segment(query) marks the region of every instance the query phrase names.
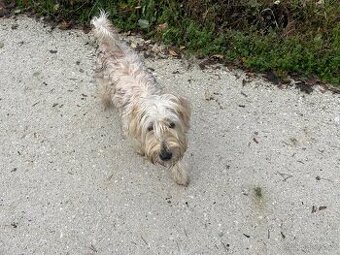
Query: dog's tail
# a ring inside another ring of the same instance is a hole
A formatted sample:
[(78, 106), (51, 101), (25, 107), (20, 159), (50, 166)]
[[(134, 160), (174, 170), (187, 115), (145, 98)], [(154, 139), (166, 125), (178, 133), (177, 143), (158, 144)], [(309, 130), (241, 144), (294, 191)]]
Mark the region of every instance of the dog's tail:
[(104, 47), (107, 46), (111, 48), (116, 45), (116, 44), (119, 40), (118, 35), (112, 24), (108, 19), (108, 15), (105, 11), (101, 10), (100, 14), (98, 17), (94, 17), (91, 21), (91, 23), (94, 27), (93, 31), (96, 38), (99, 44), (99, 45)]

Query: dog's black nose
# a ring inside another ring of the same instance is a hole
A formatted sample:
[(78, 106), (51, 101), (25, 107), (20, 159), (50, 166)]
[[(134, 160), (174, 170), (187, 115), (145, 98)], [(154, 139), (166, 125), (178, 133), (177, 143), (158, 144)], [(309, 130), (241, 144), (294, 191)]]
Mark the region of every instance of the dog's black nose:
[(166, 161), (170, 160), (172, 157), (172, 153), (168, 151), (161, 151), (160, 155), (159, 155), (161, 160)]

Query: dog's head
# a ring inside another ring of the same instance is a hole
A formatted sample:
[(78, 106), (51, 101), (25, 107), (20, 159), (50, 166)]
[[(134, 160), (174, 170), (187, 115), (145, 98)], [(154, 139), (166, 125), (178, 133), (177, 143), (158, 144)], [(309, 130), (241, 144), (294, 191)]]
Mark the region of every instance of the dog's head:
[(172, 166), (182, 158), (187, 148), (187, 140), (186, 133), (189, 128), (191, 111), (189, 102), (186, 99), (169, 94), (164, 94), (162, 95), (153, 95), (143, 99), (139, 103), (134, 105), (131, 116), (132, 116), (129, 127), (129, 133), (138, 141), (140, 148), (147, 158), (153, 163), (158, 163), (164, 166)]

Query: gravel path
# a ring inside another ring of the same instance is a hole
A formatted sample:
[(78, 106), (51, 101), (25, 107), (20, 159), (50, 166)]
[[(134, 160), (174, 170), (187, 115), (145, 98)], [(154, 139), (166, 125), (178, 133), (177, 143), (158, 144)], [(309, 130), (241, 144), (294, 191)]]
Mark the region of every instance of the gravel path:
[(122, 135), (119, 118), (115, 110), (104, 111), (96, 95), (93, 73), (95, 50), (92, 37), (79, 31), (62, 31), (52, 29), (25, 16), (16, 19), (0, 19), (0, 251), (0, 255), (29, 254), (247, 254), (271, 255), (300, 254), (331, 255), (340, 254), (340, 130), (340, 96), (329, 93), (314, 92), (308, 95), (292, 88), (282, 90), (259, 79), (243, 84), (244, 74), (230, 72), (223, 68), (203, 70), (182, 60), (147, 58), (146, 63), (166, 90), (179, 93), (191, 99), (193, 109), (192, 128), (190, 134), (190, 145), (185, 161), (190, 170), (191, 182), (187, 188), (176, 185), (164, 169), (152, 165), (136, 155)]

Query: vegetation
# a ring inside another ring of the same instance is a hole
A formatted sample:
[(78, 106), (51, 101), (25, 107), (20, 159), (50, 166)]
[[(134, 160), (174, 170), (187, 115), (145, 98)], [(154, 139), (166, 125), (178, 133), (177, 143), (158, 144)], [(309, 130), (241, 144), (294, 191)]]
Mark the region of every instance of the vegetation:
[(216, 55), (226, 63), (256, 71), (271, 72), (284, 81), (287, 75), (296, 75), (305, 79), (321, 80), (336, 85), (340, 85), (340, 7), (337, 0), (283, 0), (279, 1), (270, 0), (189, 0), (185, 1), (173, 0), (64, 0), (57, 1), (47, 0), (15, 0), (18, 6), (39, 15), (47, 16), (57, 22), (85, 24), (101, 9), (108, 11), (116, 26), (123, 30), (131, 30), (143, 32), (146, 37), (154, 38), (188, 53), (201, 57)]

